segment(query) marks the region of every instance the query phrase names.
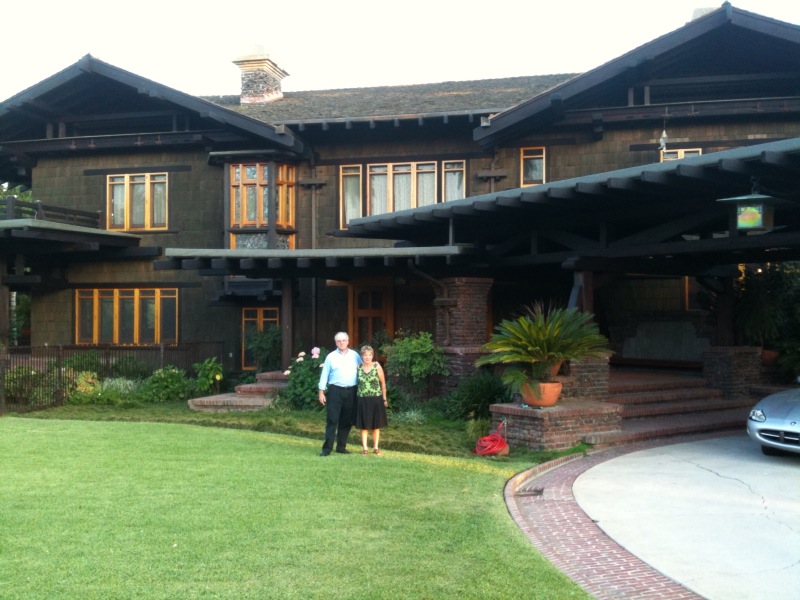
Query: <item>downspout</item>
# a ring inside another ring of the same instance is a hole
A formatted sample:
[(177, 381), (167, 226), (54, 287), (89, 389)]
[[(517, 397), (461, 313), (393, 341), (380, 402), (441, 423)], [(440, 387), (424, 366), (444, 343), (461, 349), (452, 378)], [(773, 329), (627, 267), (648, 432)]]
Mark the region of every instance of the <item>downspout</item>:
[[(317, 204), (318, 186), (314, 184), (311, 188), (311, 250), (317, 249)], [(316, 277), (311, 280), (311, 340), (317, 340), (317, 318), (316, 314), (317, 306), (317, 279)], [(316, 168), (312, 163), (311, 170), (312, 179), (316, 177)]]
[(448, 293), (448, 289), (446, 285), (418, 269), (413, 263), (413, 259), (409, 259), (407, 263), (409, 270), (415, 275), (428, 281), (433, 285), (439, 288), (441, 292), (440, 298), (434, 300), (434, 306), (441, 307), (445, 309), (444, 315), (445, 321), (443, 346), (450, 346), (451, 320), (451, 312), (456, 302), (456, 299), (450, 299)]

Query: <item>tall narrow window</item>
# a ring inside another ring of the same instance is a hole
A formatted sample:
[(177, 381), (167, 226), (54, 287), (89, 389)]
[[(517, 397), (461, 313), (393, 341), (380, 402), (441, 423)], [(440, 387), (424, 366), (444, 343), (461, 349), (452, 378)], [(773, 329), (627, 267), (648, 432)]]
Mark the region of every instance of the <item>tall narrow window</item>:
[(521, 148), (521, 186), (527, 186), (538, 185), (545, 182), (545, 149), (542, 147), (534, 147), (530, 148)]
[(178, 338), (177, 297), (177, 289), (84, 289), (76, 291), (76, 344), (103, 344), (140, 345), (164, 343), (169, 344), (177, 343)]
[(155, 230), (166, 229), (168, 224), (167, 214), (168, 210), (167, 173), (149, 173), (151, 174), (109, 175), (107, 179), (107, 228), (121, 230)]
[(348, 221), (361, 216), (362, 167), (358, 165), (341, 166), (340, 173), (341, 207), (340, 213), (341, 217), (340, 224), (340, 228), (345, 228)]
[(446, 202), (465, 198), (465, 161), (449, 161), (444, 163), (443, 172), (443, 200)]

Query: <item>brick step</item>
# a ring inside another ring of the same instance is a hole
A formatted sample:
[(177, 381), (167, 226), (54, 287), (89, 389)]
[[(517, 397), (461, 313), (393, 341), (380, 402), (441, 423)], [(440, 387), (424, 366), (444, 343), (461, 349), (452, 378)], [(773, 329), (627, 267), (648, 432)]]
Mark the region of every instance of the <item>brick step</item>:
[(739, 408), (750, 408), (754, 403), (752, 399), (748, 398), (730, 399), (722, 398), (721, 394), (710, 398), (706, 396), (694, 399), (688, 399), (642, 404), (623, 405), (620, 415), (624, 419), (677, 414), (716, 411)]
[(709, 412), (643, 418), (639, 419), (623, 419), (620, 431), (603, 432), (588, 434), (582, 438), (584, 442), (593, 445), (597, 448), (601, 448), (638, 442), (654, 439), (659, 439), (688, 434), (714, 433), (735, 430), (743, 431), (746, 426), (746, 420), (749, 410), (749, 406)]
[(270, 382), (264, 382), (235, 385), (235, 393), (242, 395), (266, 395), (273, 396), (279, 391), (285, 387), (286, 383), (274, 381)]
[(610, 395), (606, 401), (611, 403), (623, 405), (634, 405), (675, 401), (690, 400), (709, 398), (718, 398), (723, 396), (723, 391), (706, 387), (700, 386), (701, 387), (676, 388), (619, 393), (614, 393)]
[(642, 373), (626, 374), (624, 379), (609, 379), (609, 393), (614, 394), (639, 393), (649, 391), (656, 391), (676, 389), (705, 388), (708, 382), (702, 376), (693, 374), (681, 374), (677, 375), (658, 373), (648, 374)]
[(242, 411), (247, 412), (261, 410), (268, 408), (272, 405), (273, 398), (262, 395), (249, 395), (234, 393), (226, 393), (207, 397), (190, 399), (188, 403), (190, 409), (205, 412), (225, 412)]

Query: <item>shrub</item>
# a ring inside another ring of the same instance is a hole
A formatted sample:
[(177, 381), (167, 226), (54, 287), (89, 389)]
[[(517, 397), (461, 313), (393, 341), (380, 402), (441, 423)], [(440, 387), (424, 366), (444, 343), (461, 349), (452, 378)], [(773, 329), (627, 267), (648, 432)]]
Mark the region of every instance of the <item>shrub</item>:
[(144, 379), (152, 373), (152, 369), (148, 365), (132, 356), (123, 356), (115, 361), (111, 368), (112, 377), (118, 378), (135, 379)]
[(442, 349), (435, 345), (430, 332), (420, 332), (413, 334), (400, 331), (392, 343), (382, 347), (387, 356), (387, 372), (389, 376), (395, 378), (398, 384), (409, 395), (416, 399), (421, 399), (430, 377), (435, 374), (445, 375), (449, 374)]
[(223, 378), (223, 366), (217, 361), (216, 357), (211, 357), (206, 359), (201, 363), (195, 363), (193, 366), (197, 374), (197, 390), (202, 393), (211, 392), (218, 395)]
[(71, 369), (77, 372), (93, 372), (101, 376), (104, 372), (103, 364), (99, 352), (94, 350), (87, 352), (80, 352), (67, 357), (63, 360), (62, 365), (65, 368)]
[(490, 419), (489, 405), (497, 403), (509, 402), (509, 391), (498, 374), (483, 371), (479, 371), (459, 382), (458, 388), (446, 396), (445, 416), (452, 419)]
[(120, 406), (130, 403), (132, 399), (136, 397), (138, 388), (141, 384), (138, 380), (125, 378), (109, 378), (99, 382), (95, 373), (84, 372), (77, 374), (76, 389), (66, 399), (66, 404), (85, 405), (90, 404)]
[(421, 425), (425, 423), (427, 419), (425, 411), (420, 408), (411, 408), (393, 415), (392, 421), (398, 424), (415, 425)]
[(138, 394), (139, 399), (144, 402), (162, 402), (187, 400), (192, 397), (195, 389), (194, 382), (187, 377), (185, 371), (172, 366), (168, 366), (156, 371), (144, 381)]
[(480, 419), (471, 419), (467, 421), (465, 429), (468, 440), (472, 444), (476, 443), (479, 439), (488, 435), (491, 427), (491, 420), (482, 418)]
[(285, 372), (288, 378), (286, 387), (280, 393), (280, 398), (294, 408), (301, 410), (320, 409), (321, 406), (318, 401), (318, 385), (321, 371), (320, 371), (328, 352), (324, 349), (314, 347), (311, 351), (310, 356), (301, 351)]
[(280, 370), (282, 354), (282, 337), (280, 329), (274, 325), (268, 325), (262, 331), (249, 333), (245, 343), (246, 349), (253, 352), (257, 367), (262, 372)]
[(31, 403), (33, 391), (43, 377), (43, 373), (32, 367), (21, 365), (7, 371), (5, 378), (5, 392), (7, 403), (26, 405)]

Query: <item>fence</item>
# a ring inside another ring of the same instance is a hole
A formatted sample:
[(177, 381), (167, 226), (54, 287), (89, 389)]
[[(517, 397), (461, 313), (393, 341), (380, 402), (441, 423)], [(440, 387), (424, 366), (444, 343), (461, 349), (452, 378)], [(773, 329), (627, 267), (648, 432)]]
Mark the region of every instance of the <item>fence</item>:
[(90, 371), (97, 373), (100, 378), (117, 377), (144, 378), (156, 370), (170, 365), (186, 371), (188, 375), (193, 375), (193, 365), (214, 356), (222, 363), (222, 341), (173, 345), (133, 346), (89, 346), (79, 345), (24, 347), (15, 347), (0, 355), (0, 413), (23, 412), (61, 405), (65, 400), (71, 372)]

